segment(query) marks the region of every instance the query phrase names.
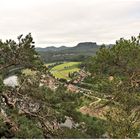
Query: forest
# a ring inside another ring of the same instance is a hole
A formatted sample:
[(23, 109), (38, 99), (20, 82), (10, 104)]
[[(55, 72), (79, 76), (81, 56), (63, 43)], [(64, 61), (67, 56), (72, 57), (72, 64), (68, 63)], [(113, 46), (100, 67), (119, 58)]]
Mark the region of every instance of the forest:
[[(46, 64), (36, 49), (32, 35), (30, 33), (25, 36), (19, 35), (15, 41), (10, 39), (4, 42), (0, 39), (0, 138), (78, 138), (140, 138), (140, 34), (136, 37), (133, 36), (129, 39), (120, 38), (115, 44), (110, 46), (102, 45), (100, 47), (95, 54), (79, 59), (78, 57), (78, 62), (69, 62), (68, 64), (77, 64), (75, 65), (66, 65), (67, 60), (60, 60), (60, 63)], [(18, 84), (11, 86), (5, 84), (4, 80), (12, 75), (16, 75), (18, 80)]]

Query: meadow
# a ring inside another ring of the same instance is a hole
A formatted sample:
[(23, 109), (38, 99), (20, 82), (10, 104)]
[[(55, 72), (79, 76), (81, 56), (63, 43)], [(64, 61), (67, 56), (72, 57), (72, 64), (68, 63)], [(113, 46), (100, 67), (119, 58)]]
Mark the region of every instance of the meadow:
[(54, 77), (59, 79), (62, 78), (67, 80), (71, 80), (70, 76), (69, 78), (69, 73), (77, 72), (81, 69), (77, 66), (79, 66), (80, 62), (63, 62), (65, 63), (56, 66), (51, 69), (50, 72), (51, 72), (53, 76), (56, 76)]

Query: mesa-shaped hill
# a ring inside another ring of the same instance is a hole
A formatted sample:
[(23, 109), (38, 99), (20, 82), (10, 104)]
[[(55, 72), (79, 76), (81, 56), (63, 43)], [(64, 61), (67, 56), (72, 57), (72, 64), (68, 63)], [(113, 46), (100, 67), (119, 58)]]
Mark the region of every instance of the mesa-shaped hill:
[(67, 46), (56, 47), (52, 46), (44, 48), (36, 48), (36, 51), (40, 54), (42, 59), (47, 63), (51, 62), (66, 61), (81, 61), (90, 56), (91, 56), (95, 55), (97, 51), (100, 47), (100, 45), (97, 45), (96, 42), (84, 42), (80, 43), (73, 47), (65, 47)]

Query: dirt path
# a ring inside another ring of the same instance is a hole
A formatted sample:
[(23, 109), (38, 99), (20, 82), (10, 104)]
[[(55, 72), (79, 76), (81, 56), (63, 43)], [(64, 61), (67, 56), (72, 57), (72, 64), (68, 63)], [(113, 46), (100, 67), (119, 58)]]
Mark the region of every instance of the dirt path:
[(98, 117), (103, 119), (104, 118), (103, 114), (105, 110), (104, 108), (99, 109), (93, 108), (93, 104), (95, 107), (102, 99), (98, 97), (93, 95), (93, 93), (92, 95), (93, 91), (83, 88), (77, 86), (79, 90), (86, 92), (87, 93), (83, 93), (85, 94), (83, 95), (91, 98), (96, 99), (98, 100), (94, 101), (88, 105), (86, 105), (82, 106), (79, 110), (81, 113), (86, 115), (87, 114), (93, 117), (94, 115), (94, 117)]

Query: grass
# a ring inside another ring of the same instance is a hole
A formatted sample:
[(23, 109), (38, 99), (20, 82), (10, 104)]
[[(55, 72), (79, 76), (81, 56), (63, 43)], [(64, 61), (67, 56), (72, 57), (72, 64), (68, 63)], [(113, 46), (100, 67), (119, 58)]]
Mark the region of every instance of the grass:
[(80, 70), (78, 67), (78, 64), (79, 66), (80, 62), (65, 62), (65, 63), (58, 65), (52, 68), (50, 71), (55, 77), (60, 79), (61, 78), (68, 80), (71, 80), (70, 76), (69, 78), (69, 73), (71, 73), (76, 72)]
[(21, 71), (23, 72), (22, 73), (26, 75), (26, 76), (31, 75), (35, 75), (36, 73), (36, 71), (32, 71), (31, 69), (25, 69)]
[[(79, 107), (79, 109), (84, 106), (87, 106), (94, 101), (94, 99), (88, 98), (84, 96), (82, 96), (81, 99), (82, 99), (82, 103)], [(95, 98), (95, 100), (96, 100), (96, 99)]]

